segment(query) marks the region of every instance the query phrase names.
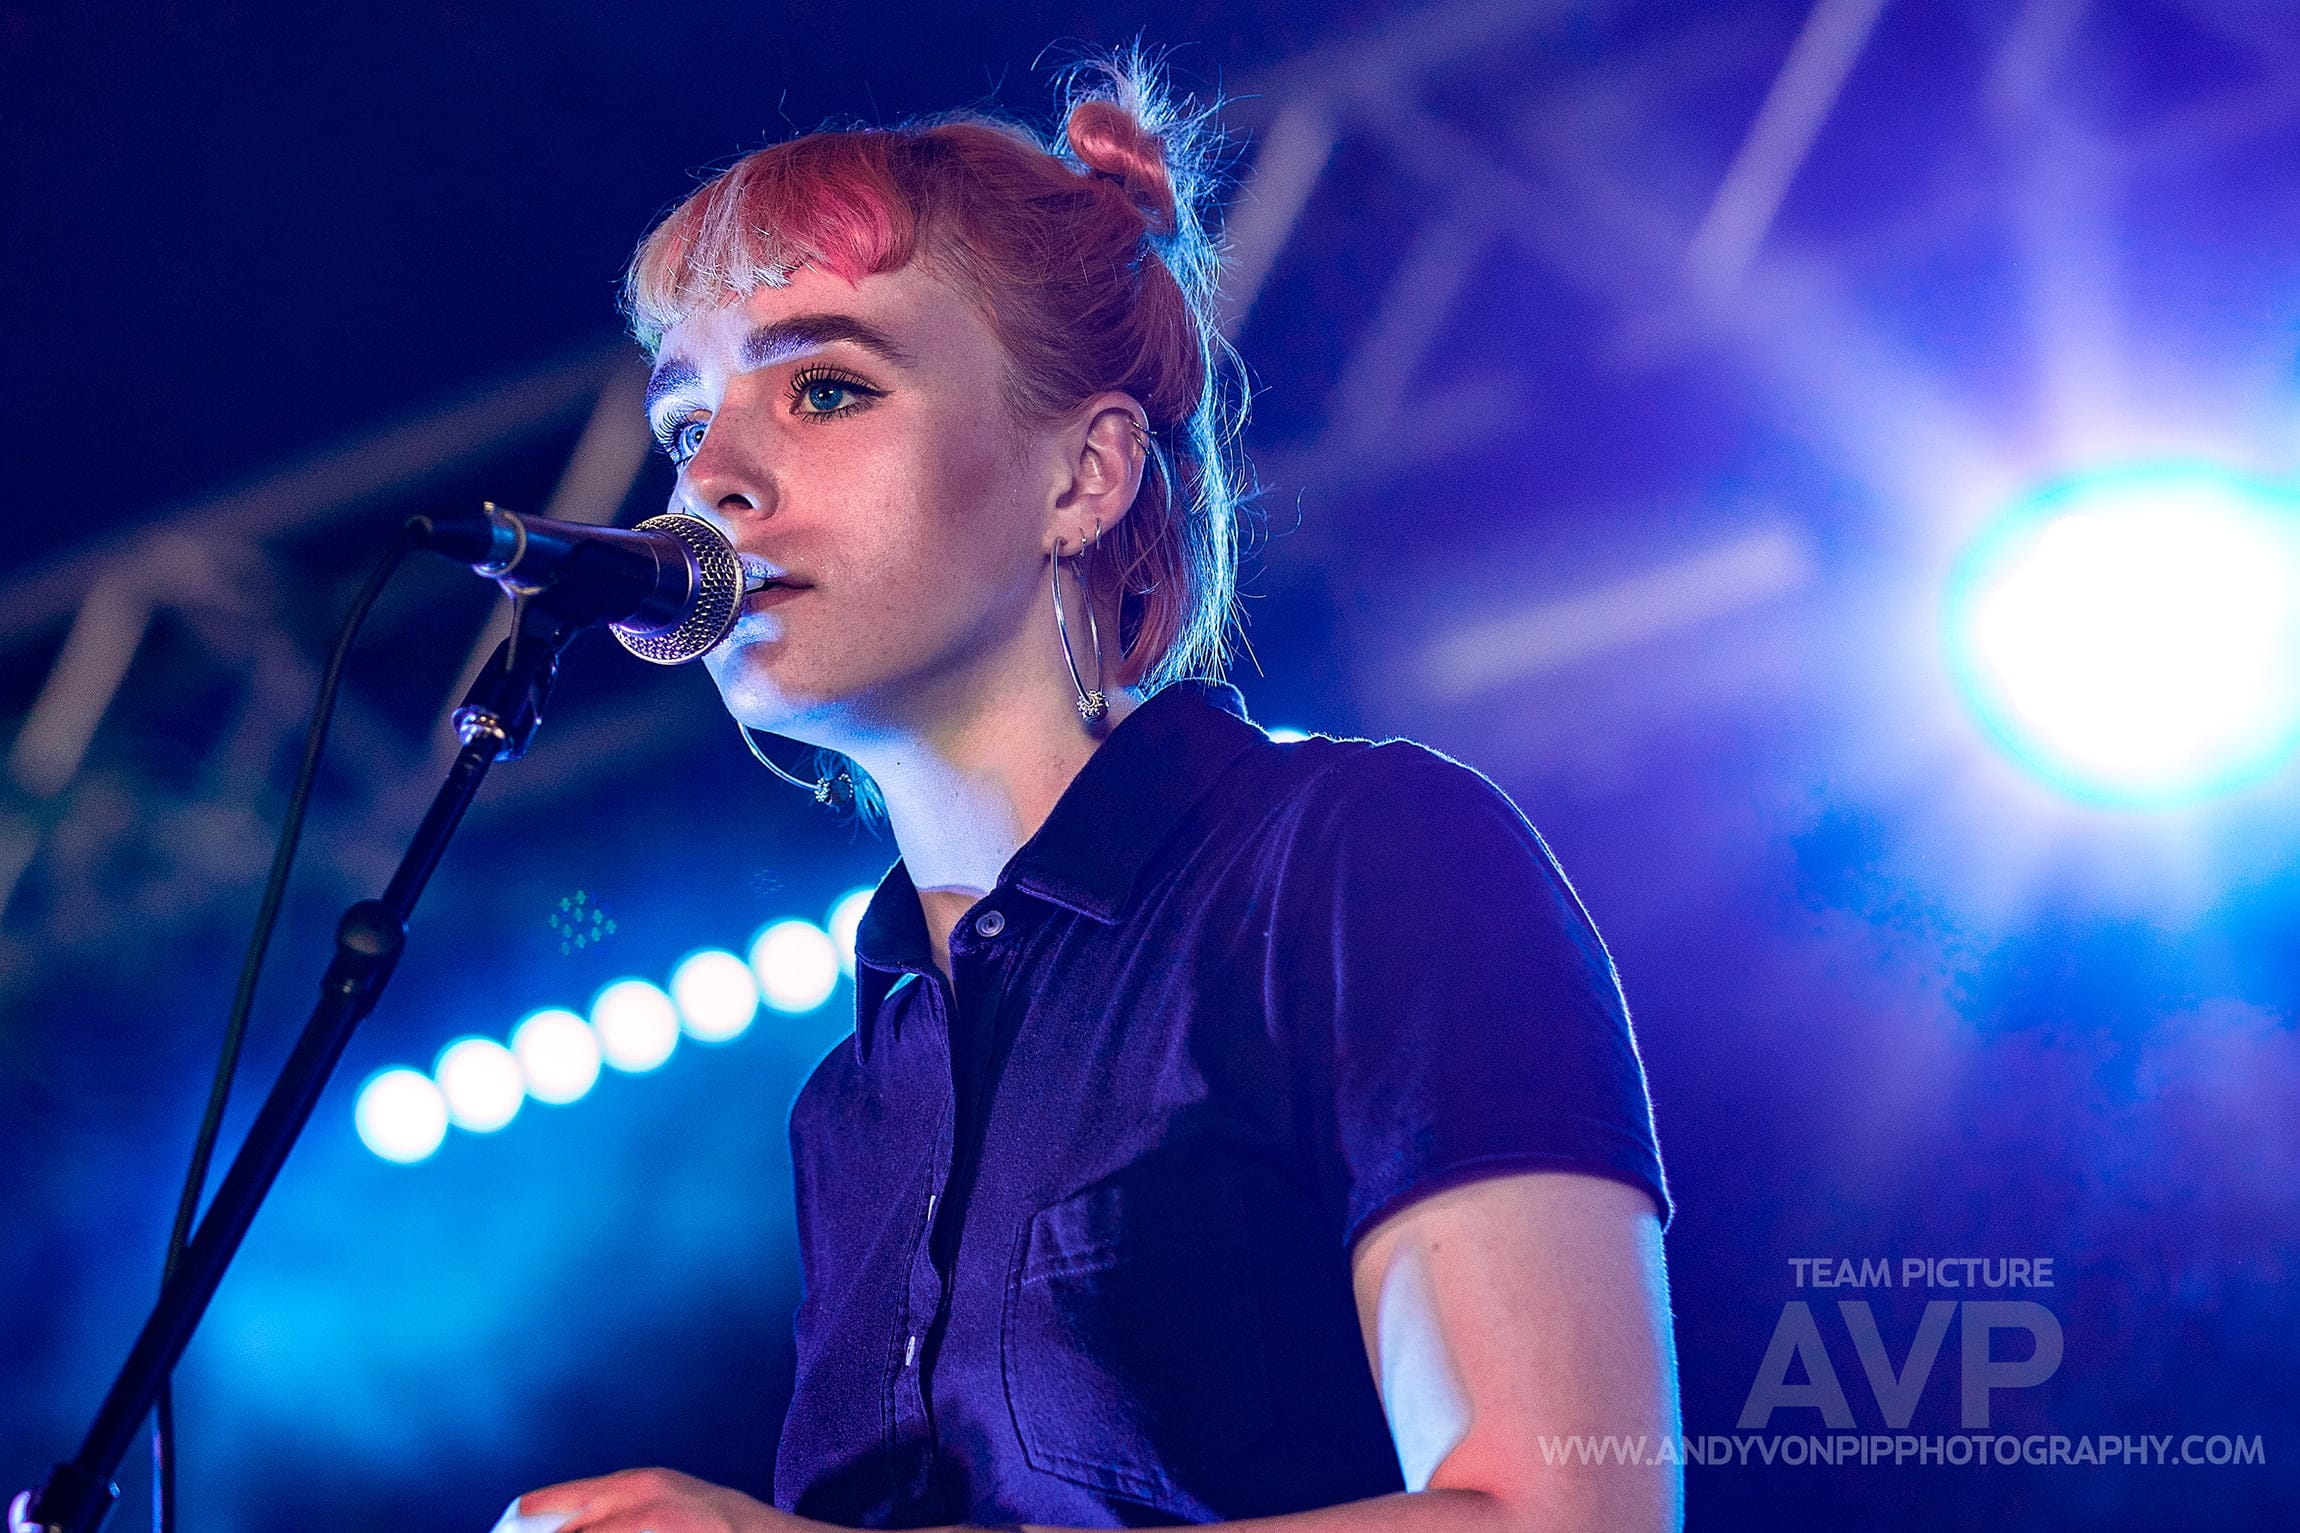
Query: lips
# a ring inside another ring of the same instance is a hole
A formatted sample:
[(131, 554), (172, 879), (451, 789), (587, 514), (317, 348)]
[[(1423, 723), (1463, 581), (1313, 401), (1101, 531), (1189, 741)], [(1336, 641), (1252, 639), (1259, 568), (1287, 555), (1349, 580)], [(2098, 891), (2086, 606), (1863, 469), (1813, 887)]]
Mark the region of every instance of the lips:
[(811, 589), (811, 584), (798, 578), (786, 567), (755, 553), (743, 552), (738, 555), (745, 579), (745, 590), (741, 610), (747, 615), (767, 611), (784, 603), (803, 590)]
[[(776, 610), (813, 586), (779, 574), (775, 577), (749, 582), (734, 622), (725, 641), (738, 647), (782, 639), (786, 626)], [(752, 573), (752, 563), (746, 555), (746, 575)]]
[(737, 555), (744, 573), (746, 593), (756, 592), (772, 586), (803, 588), (807, 583), (796, 579), (788, 568), (755, 554), (746, 552)]

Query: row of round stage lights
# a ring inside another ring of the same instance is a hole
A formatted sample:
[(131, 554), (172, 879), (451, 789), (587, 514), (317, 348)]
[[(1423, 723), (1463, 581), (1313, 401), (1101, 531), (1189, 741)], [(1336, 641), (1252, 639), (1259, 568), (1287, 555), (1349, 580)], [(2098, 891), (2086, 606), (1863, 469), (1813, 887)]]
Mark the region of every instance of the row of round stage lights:
[(832, 905), (826, 929), (800, 919), (774, 921), (755, 934), (746, 959), (724, 949), (699, 950), (676, 965), (667, 990), (641, 978), (618, 979), (601, 989), (586, 1016), (556, 1006), (529, 1013), (511, 1032), (508, 1044), (480, 1036), (461, 1037), (443, 1048), (431, 1073), (400, 1067), (381, 1070), (363, 1085), (355, 1101), (355, 1127), (366, 1148), (385, 1160), (408, 1165), (425, 1160), (440, 1147), (450, 1126), (485, 1135), (508, 1126), (528, 1099), (556, 1106), (578, 1101), (598, 1082), (603, 1066), (636, 1076), (656, 1070), (670, 1059), (682, 1034), (705, 1044), (730, 1042), (750, 1028), (762, 1006), (790, 1016), (812, 1012), (828, 1001), (842, 975), (853, 976), (854, 933), (873, 890), (858, 887)]

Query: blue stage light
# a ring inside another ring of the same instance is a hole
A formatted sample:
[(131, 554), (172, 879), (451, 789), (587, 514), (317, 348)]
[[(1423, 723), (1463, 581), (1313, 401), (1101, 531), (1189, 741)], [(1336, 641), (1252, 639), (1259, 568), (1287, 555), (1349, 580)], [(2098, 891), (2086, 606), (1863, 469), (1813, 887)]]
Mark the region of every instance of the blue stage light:
[(447, 1105), (438, 1087), (422, 1072), (403, 1067), (383, 1070), (367, 1080), (356, 1097), (355, 1125), (362, 1142), (378, 1157), (401, 1164), (418, 1163), (433, 1154), (443, 1141), (448, 1125)]
[(555, 1105), (571, 1104), (588, 1093), (600, 1074), (602, 1061), (599, 1040), (584, 1018), (565, 1009), (553, 1008), (533, 1012), (515, 1027), (510, 1044), (524, 1080), (527, 1093), (539, 1102)]
[(1950, 653), (1957, 679), (1985, 727), (2016, 758), (2073, 797), (2109, 805), (2154, 806), (2208, 797), (2264, 775), (2300, 747), (2300, 496), (2209, 468), (2181, 464), (2095, 475), (2051, 487), (2016, 508), (1969, 552), (1952, 585), (1948, 611)]
[(754, 936), (748, 960), (721, 949), (693, 952), (674, 969), (668, 991), (641, 978), (622, 978), (600, 990), (588, 1017), (555, 1006), (530, 1013), (514, 1027), (509, 1047), (485, 1037), (462, 1037), (443, 1049), (432, 1076), (408, 1069), (387, 1070), (366, 1083), (354, 1107), (357, 1131), (375, 1154), (406, 1164), (435, 1153), (450, 1125), (485, 1134), (509, 1125), (527, 1097), (550, 1104), (570, 1104), (590, 1092), (605, 1065), (630, 1075), (652, 1072), (672, 1057), (682, 1031), (703, 1042), (728, 1042), (750, 1029), (762, 1002), (790, 1015), (815, 1011), (834, 993), (841, 975), (841, 941), (851, 961), (853, 932), (874, 890), (860, 887), (841, 897), (830, 912), (839, 940), (804, 919), (773, 922)]
[(836, 987), (841, 973), (838, 952), (828, 933), (804, 920), (786, 920), (770, 924), (756, 936), (750, 949), (750, 964), (766, 1005), (788, 1014), (806, 1013), (822, 1006)]
[(449, 1121), (458, 1127), (474, 1133), (492, 1133), (508, 1125), (516, 1116), (525, 1098), (525, 1081), (512, 1051), (492, 1038), (468, 1037), (449, 1043), (438, 1057), (433, 1074), (445, 1104)]
[(856, 933), (875, 889), (866, 885), (850, 890), (835, 901), (828, 914), (826, 928), (838, 952), (842, 971), (849, 979), (854, 975)]
[(731, 952), (711, 949), (697, 952), (681, 962), (673, 972), (670, 989), (687, 1034), (705, 1042), (723, 1042), (735, 1038), (750, 1026), (760, 1006), (760, 995), (748, 964)]
[(642, 979), (630, 978), (608, 984), (594, 1000), (590, 1019), (607, 1064), (626, 1074), (648, 1073), (666, 1062), (675, 1049), (680, 1029), (679, 1016), (671, 997), (660, 988)]
[(1282, 726), (1267, 730), (1268, 739), (1278, 743), (1298, 743), (1310, 738), (1309, 732), (1300, 729)]

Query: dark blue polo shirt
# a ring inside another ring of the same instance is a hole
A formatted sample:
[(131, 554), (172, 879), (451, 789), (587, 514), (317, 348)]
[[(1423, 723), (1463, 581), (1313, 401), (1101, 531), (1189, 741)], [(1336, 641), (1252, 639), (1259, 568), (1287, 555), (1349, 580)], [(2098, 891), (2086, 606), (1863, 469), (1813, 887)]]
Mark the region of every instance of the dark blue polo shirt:
[(1461, 764), (1409, 741), (1270, 741), (1227, 685), (1170, 685), (1120, 722), (950, 939), (954, 986), (937, 972), (914, 885), (899, 861), (882, 882), (858, 931), (857, 1024), (803, 1086), (790, 1120), (804, 1288), (796, 1319), (797, 1377), (775, 1471), (779, 1507), (843, 1526), (910, 1527), (962, 1521), (1127, 1527), (1281, 1514), (1403, 1489), (1362, 1338), (1348, 1268), (1353, 1242), (1387, 1214), (1444, 1187), (1494, 1173), (1557, 1168), (1622, 1179), (1668, 1210), (1640, 1063), (1612, 966), (1582, 907), (1533, 829), (1497, 787)]

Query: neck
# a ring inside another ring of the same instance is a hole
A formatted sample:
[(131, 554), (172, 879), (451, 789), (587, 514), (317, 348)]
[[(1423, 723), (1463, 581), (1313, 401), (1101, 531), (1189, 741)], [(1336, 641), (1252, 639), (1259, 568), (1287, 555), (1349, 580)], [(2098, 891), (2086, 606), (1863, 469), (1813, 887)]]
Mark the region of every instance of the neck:
[(965, 689), (963, 706), (941, 712), (922, 726), (855, 752), (882, 791), (894, 837), (919, 897), (938, 964), (949, 975), (948, 938), (961, 915), (993, 887), (1006, 864), (1044, 822), (1061, 795), (1110, 731), (1140, 703), (1128, 689), (1111, 689), (1106, 720), (1092, 733), (1081, 723), (1066, 674), (1058, 681), (1034, 667), (1010, 667)]

